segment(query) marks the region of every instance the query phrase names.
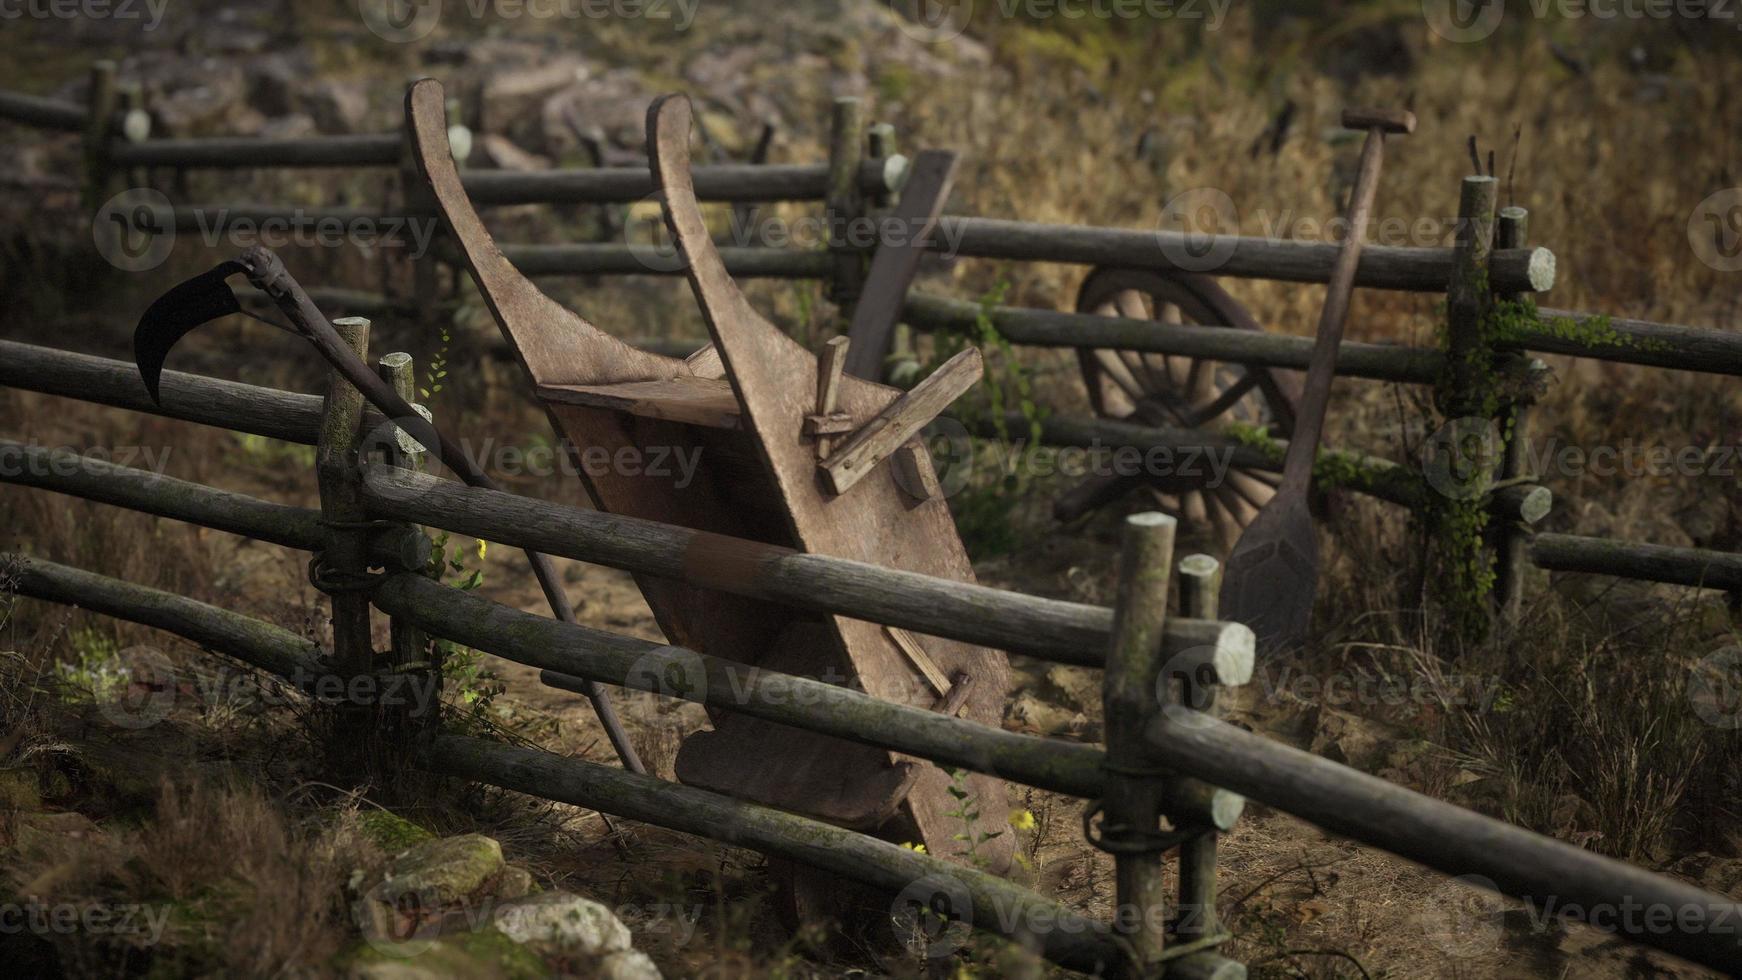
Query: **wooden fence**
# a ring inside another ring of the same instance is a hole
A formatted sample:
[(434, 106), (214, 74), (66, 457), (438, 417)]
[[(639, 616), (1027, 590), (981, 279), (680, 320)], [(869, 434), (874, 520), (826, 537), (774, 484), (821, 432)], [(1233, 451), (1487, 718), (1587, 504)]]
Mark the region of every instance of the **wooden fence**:
[[(0, 383), (328, 448), (339, 435), (347, 463), (321, 478), (322, 511), (291, 507), (57, 450), (0, 440), (0, 478), (329, 556), (357, 524), (330, 520), (336, 505), (359, 504), (368, 529), (358, 561), (375, 571), (366, 591), (335, 590), (333, 602), (360, 596), (392, 618), (395, 636), (414, 629), (537, 667), (560, 686), (593, 681), (657, 692), (1088, 799), (1106, 816), (1090, 838), (1115, 853), (1121, 909), (1137, 912), (1099, 923), (990, 874), (799, 816), (583, 761), (439, 731), (429, 705), (415, 705), (400, 728), (358, 704), (328, 705), (376, 726), (375, 739), (430, 770), (754, 848), (896, 893), (926, 881), (958, 899), (949, 912), (974, 927), (1005, 933), (1072, 969), (1124, 976), (1238, 977), (1245, 971), (1214, 951), (1229, 935), (1214, 918), (1214, 836), (1233, 827), (1247, 799), (1258, 800), (1452, 875), (1478, 876), (1527, 901), (1601, 917), (1607, 909), (1665, 909), (1698, 927), (1652, 928), (1661, 916), (1616, 919), (1621, 935), (1717, 969), (1742, 970), (1742, 944), (1728, 899), (1444, 803), (1221, 723), (1158, 683), (1173, 677), (1214, 687), (1246, 683), (1255, 665), (1251, 631), (1214, 619), (1215, 562), (1202, 555), (1178, 563), (1181, 616), (1166, 612), (1174, 522), (1159, 514), (1130, 518), (1114, 609), (1046, 599), (469, 487), (417, 472), (399, 460), (375, 460), (369, 446), (398, 445), (384, 419), (357, 411), (335, 376), (327, 399), (173, 372), (163, 375), (161, 406), (151, 404), (130, 363), (0, 341)], [(706, 654), (538, 617), (438, 583), (421, 572), (430, 545), (416, 523), (802, 608), (852, 616), (1105, 670), (1108, 748), (1025, 736), (806, 678), (747, 668)], [(230, 611), (36, 558), (4, 556), (19, 567), (18, 593), (153, 626), (272, 673), (305, 690), (333, 689), (320, 680), (425, 668), (397, 647), (351, 663), (295, 634)], [(1167, 929), (1155, 889), (1165, 848), (1181, 852), (1179, 916)], [(383, 371), (409, 372), (408, 357), (390, 354)], [(1130, 833), (1165, 816), (1172, 830)], [(335, 630), (360, 628), (335, 611)], [(697, 563), (698, 552), (732, 560)], [(367, 332), (345, 324), (360, 346)], [(335, 413), (355, 412), (337, 429)]]
[[(1489, 527), (1483, 541), (1497, 552), (1499, 609), (1518, 611), (1526, 565), (1738, 591), (1735, 556), (1724, 552), (1525, 532), (1546, 512), (1547, 490), (1537, 490), (1532, 510), (1519, 511), (1517, 484), (1541, 478), (1525, 471), (1530, 406), (1510, 397), (1491, 400), (1493, 384), (1468, 364), (1509, 364), (1514, 372), (1529, 373), (1531, 352), (1709, 373), (1742, 375), (1742, 333), (1543, 308), (1538, 323), (1499, 337), (1468, 316), (1447, 350), (1350, 342), (1341, 344), (1336, 371), (1350, 377), (1433, 386), (1441, 404), (1481, 406), (1507, 438), (1488, 503)], [(112, 65), (100, 62), (92, 69), (90, 106), (0, 91), (0, 119), (85, 134), (88, 195), (94, 200), (117, 172), (142, 168), (405, 167), (402, 133), (272, 140), (229, 138), (148, 139), (142, 103), (119, 96)], [(964, 257), (1168, 269), (1186, 245), (1221, 256), (1214, 274), (1307, 283), (1326, 282), (1337, 244), (1225, 236), (1187, 243), (1183, 236), (1153, 231), (1078, 227), (972, 217), (945, 217), (946, 233), (932, 236), (931, 247)], [(920, 331), (971, 332), (985, 317), (1012, 344), (1132, 351), (1211, 359), (1248, 366), (1304, 368), (1312, 339), (1264, 332), (1185, 326), (1160, 329), (1141, 321), (1082, 313), (981, 306), (915, 292), (903, 304), (903, 321)], [(1485, 303), (1547, 291), (1555, 280), (1554, 255), (1527, 242), (1528, 215), (1518, 208), (1494, 209), (1492, 182), (1473, 177), (1465, 182), (1460, 221), (1481, 234), (1450, 248), (1368, 246), (1363, 251), (1355, 283), (1369, 288), (1473, 294), (1459, 278), (1486, 268)], [(700, 198), (749, 206), (760, 201), (822, 201), (837, 219), (861, 218), (900, 189), (908, 168), (887, 126), (873, 127), (868, 145), (856, 100), (841, 100), (831, 121), (830, 160), (820, 164), (699, 166), (694, 177)], [(529, 173), (470, 171), (462, 177), (468, 193), (481, 205), (537, 203), (632, 203), (653, 193), (651, 177), (643, 167), (602, 167)], [(650, 261), (645, 248), (624, 243), (504, 244), (504, 255), (529, 275), (678, 275), (677, 263)], [(728, 271), (735, 277), (816, 279), (831, 282), (831, 295), (850, 307), (861, 268), (832, 250), (739, 246), (720, 249)], [(1043, 426), (1045, 440), (1062, 445), (1241, 449), (1211, 435), (1062, 417)], [(254, 206), (176, 207), (177, 228), (272, 220), (288, 224), (363, 217), (381, 220), (431, 215), (408, 195), (396, 209), (292, 209)], [(1344, 453), (1338, 471), (1354, 475), (1350, 488), (1433, 515), (1419, 475), (1367, 456)], [(317, 291), (326, 309), (363, 314), (433, 315), (433, 269), (419, 262), (420, 289), (403, 299), (352, 291)], [(1241, 466), (1275, 467), (1247, 451)], [(1566, 329), (1567, 324), (1594, 323), (1602, 330)], [(655, 348), (678, 347), (672, 341), (644, 341)], [(1480, 263), (1460, 266), (1460, 250)], [(832, 193), (843, 181), (857, 193)]]

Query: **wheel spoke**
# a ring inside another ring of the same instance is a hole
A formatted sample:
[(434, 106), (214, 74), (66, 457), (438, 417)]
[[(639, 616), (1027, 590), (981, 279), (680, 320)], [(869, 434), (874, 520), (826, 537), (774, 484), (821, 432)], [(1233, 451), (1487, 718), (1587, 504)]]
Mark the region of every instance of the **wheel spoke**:
[(1249, 369), (1242, 377), (1220, 393), (1214, 400), (1200, 407), (1195, 407), (1188, 417), (1181, 421), (1186, 427), (1196, 427), (1228, 411), (1258, 385), (1259, 372)]

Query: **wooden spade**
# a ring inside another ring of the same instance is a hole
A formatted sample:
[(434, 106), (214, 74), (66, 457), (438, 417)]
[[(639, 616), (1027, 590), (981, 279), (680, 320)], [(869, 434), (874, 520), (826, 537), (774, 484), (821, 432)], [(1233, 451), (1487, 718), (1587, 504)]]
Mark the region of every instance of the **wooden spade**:
[(1251, 627), (1262, 644), (1288, 646), (1302, 642), (1309, 626), (1319, 564), (1317, 538), (1308, 503), (1313, 466), (1322, 429), (1355, 274), (1381, 168), (1385, 133), (1412, 134), (1416, 123), (1413, 114), (1399, 110), (1345, 110), (1343, 126), (1368, 130), (1349, 207), (1348, 231), (1331, 274), (1293, 433), (1285, 456), (1283, 477), (1277, 492), (1245, 530), (1229, 556), (1219, 599), (1222, 615)]

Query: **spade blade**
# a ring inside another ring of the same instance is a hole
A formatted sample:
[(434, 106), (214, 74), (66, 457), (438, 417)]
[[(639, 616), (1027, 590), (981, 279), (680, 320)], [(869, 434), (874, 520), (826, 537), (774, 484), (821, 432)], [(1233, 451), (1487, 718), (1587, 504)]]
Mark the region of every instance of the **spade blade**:
[(153, 403), (160, 403), (160, 383), (163, 366), (171, 349), (185, 335), (206, 322), (241, 311), (240, 303), (225, 280), (231, 275), (245, 270), (238, 262), (230, 261), (176, 285), (153, 302), (140, 319), (135, 331), (133, 344), (136, 365)]
[(1305, 496), (1292, 494), (1274, 498), (1245, 530), (1227, 562), (1219, 598), (1220, 617), (1250, 626), (1264, 649), (1292, 647), (1305, 640), (1310, 623), (1318, 569), (1318, 541)]

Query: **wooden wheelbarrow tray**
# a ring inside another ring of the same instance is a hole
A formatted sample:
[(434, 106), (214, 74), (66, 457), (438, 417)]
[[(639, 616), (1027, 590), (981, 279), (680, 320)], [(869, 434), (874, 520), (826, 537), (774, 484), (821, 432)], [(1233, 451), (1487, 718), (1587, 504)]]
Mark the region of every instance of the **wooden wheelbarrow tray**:
[[(690, 105), (684, 97), (663, 97), (648, 110), (648, 143), (666, 214), (714, 343), (684, 360), (628, 347), (542, 293), (501, 255), (464, 192), (449, 152), (442, 87), (431, 79), (413, 85), (406, 104), (417, 164), (469, 268), (574, 460), (594, 506), (607, 511), (958, 580), (973, 581), (972, 570), (926, 454), (912, 436), (979, 375), (979, 352), (969, 351), (909, 393), (841, 374), (839, 346), (826, 351), (828, 366), (759, 315), (728, 276), (706, 229), (690, 178)], [(910, 633), (840, 616), (805, 613), (683, 582), (636, 576), (643, 594), (670, 642), (753, 666), (855, 685), (880, 698), (942, 710), (994, 726), (1000, 723), (1009, 682), (1004, 654), (962, 642)], [(949, 775), (923, 760), (725, 712), (710, 711), (714, 729), (689, 735), (675, 765), (680, 780), (904, 841), (923, 842), (931, 853), (960, 855), (966, 848)], [(597, 462), (656, 447), (701, 454), (693, 479)], [(965, 782), (988, 831), (1003, 830), (1008, 805), (1001, 781), (974, 773)], [(699, 548), (685, 560), (701, 582), (731, 582), (748, 574), (740, 559)], [(976, 857), (1000, 869), (1012, 853), (1011, 833), (979, 845)]]

